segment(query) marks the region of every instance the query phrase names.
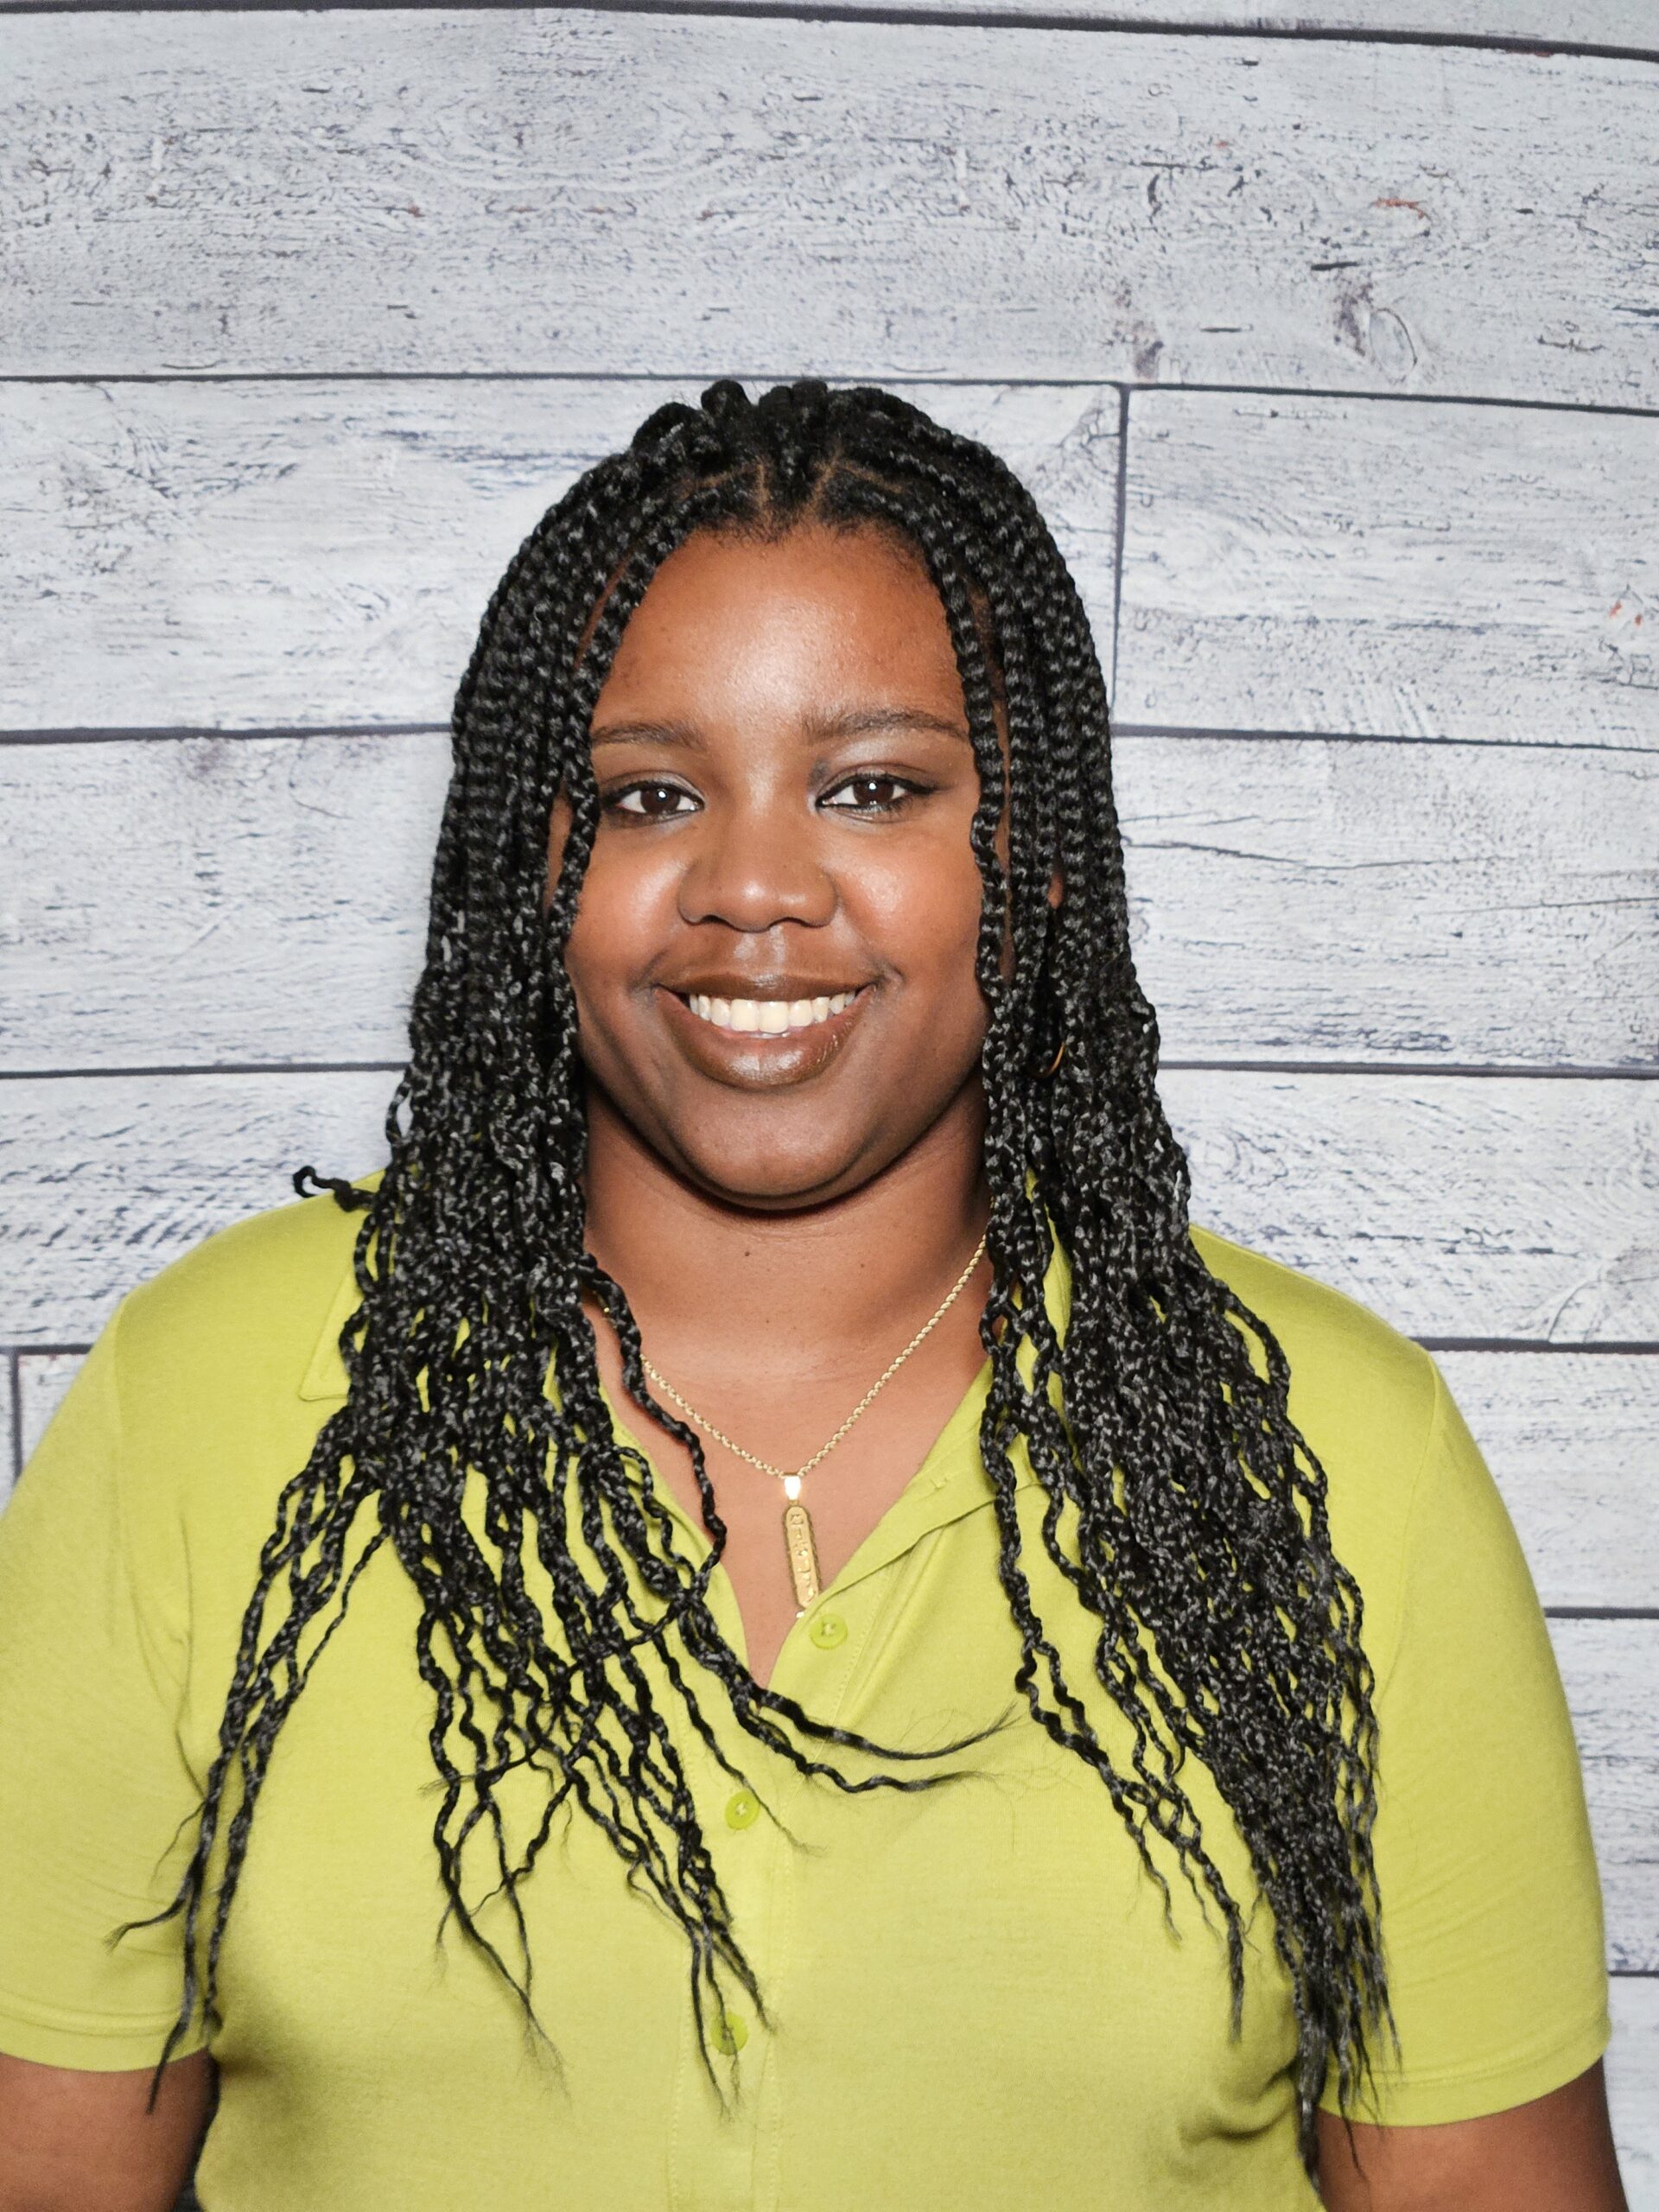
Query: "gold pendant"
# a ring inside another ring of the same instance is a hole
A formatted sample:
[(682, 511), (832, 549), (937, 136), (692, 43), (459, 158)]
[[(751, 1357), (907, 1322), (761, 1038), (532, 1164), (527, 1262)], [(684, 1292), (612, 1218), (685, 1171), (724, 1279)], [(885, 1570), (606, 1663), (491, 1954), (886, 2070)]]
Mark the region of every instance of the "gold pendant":
[(788, 1560), (798, 1609), (802, 1612), (819, 1596), (821, 1586), (813, 1529), (806, 1507), (798, 1501), (792, 1501), (784, 1509), (783, 1523)]

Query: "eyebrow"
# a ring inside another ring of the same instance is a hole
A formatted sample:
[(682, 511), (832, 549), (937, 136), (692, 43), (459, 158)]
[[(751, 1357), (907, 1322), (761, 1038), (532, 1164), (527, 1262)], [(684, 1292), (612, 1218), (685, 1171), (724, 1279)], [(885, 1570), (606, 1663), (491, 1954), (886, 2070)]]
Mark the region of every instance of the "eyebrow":
[[(804, 741), (816, 744), (888, 730), (944, 735), (963, 743), (971, 743), (969, 730), (962, 724), (922, 709), (899, 706), (875, 706), (809, 717), (803, 732)], [(591, 747), (631, 741), (692, 752), (704, 750), (703, 740), (693, 724), (629, 721), (607, 725), (591, 733)]]

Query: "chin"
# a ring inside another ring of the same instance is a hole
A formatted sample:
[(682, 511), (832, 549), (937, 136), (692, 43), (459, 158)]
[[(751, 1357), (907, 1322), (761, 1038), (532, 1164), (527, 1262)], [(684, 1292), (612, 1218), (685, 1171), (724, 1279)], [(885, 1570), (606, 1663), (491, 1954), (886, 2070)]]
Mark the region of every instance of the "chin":
[(861, 1149), (770, 1150), (750, 1142), (711, 1147), (704, 1137), (675, 1146), (687, 1175), (709, 1194), (728, 1205), (766, 1211), (795, 1210), (825, 1202), (858, 1186), (876, 1172), (880, 1162), (872, 1163)]

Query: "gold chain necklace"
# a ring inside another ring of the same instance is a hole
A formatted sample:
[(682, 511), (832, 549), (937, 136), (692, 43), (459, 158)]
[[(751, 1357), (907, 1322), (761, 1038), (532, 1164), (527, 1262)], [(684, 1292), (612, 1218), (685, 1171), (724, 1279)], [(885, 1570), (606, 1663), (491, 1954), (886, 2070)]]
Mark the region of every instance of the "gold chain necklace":
[(820, 1595), (821, 1586), (813, 1524), (800, 1495), (802, 1479), (842, 1440), (879, 1393), (938, 1323), (963, 1290), (986, 1249), (987, 1236), (982, 1235), (967, 1264), (935, 1313), (887, 1368), (836, 1430), (812, 1456), (791, 1471), (775, 1465), (743, 1448), (690, 1404), (648, 1360), (641, 1359), (645, 1371), (661, 1391), (685, 1413), (693, 1424), (710, 1435), (734, 1455), (781, 1480), (786, 1501), (782, 1520), (786, 1553), (799, 1614)]

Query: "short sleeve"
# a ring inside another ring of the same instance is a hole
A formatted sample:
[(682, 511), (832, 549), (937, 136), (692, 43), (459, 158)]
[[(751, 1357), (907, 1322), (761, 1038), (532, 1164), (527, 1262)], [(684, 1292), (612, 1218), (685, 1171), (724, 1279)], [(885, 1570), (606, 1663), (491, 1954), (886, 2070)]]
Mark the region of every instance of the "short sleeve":
[[(99, 2071), (154, 2065), (183, 1994), (179, 1918), (108, 1942), (120, 1923), (151, 1915), (172, 1899), (190, 1846), (181, 1832), (199, 1796), (177, 1733), (180, 1695), (131, 1567), (124, 1495), (118, 1310), (73, 1377), (0, 1517), (0, 2051), (43, 2063)], [(175, 2047), (175, 2057), (200, 2048), (206, 2038), (195, 2027)]]
[(1397, 2063), (1384, 2043), (1376, 2050), (1376, 2101), (1352, 2117), (1393, 2125), (1433, 2124), (1503, 2111), (1564, 2085), (1597, 2062), (1610, 2037), (1602, 1904), (1573, 1732), (1545, 1621), (1519, 1541), (1483, 1456), (1436, 1365), (1433, 1413), (1406, 1529), (1395, 1649), (1380, 1675), (1376, 1857), (1384, 1943), (1400, 2049)]

